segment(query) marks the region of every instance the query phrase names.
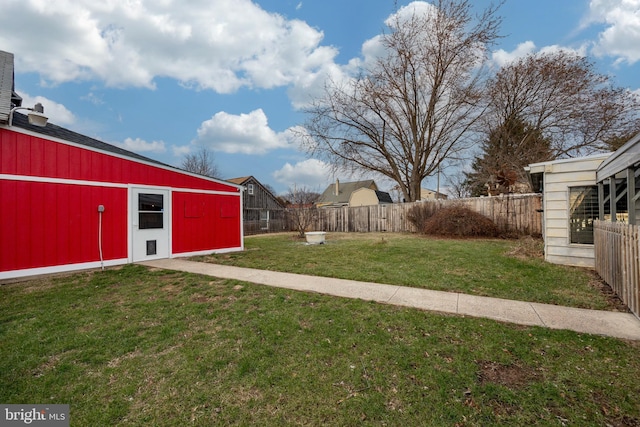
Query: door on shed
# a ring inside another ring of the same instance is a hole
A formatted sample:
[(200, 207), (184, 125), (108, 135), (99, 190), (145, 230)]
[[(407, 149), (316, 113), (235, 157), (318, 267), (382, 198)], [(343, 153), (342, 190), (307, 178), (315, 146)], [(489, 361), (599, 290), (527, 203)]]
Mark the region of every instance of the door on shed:
[(171, 201), (169, 191), (165, 190), (134, 188), (132, 198), (132, 230), (132, 246), (133, 262), (139, 261), (164, 258), (169, 258), (169, 241), (170, 221), (169, 214)]

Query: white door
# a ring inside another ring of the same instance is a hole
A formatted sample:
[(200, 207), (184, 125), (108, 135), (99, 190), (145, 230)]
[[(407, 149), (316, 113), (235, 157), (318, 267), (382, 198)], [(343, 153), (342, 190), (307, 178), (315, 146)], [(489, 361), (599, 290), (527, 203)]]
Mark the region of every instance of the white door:
[(169, 222), (170, 196), (168, 190), (164, 190), (133, 188), (132, 203), (133, 207), (132, 212), (132, 246), (133, 262), (137, 261), (164, 258), (169, 258)]

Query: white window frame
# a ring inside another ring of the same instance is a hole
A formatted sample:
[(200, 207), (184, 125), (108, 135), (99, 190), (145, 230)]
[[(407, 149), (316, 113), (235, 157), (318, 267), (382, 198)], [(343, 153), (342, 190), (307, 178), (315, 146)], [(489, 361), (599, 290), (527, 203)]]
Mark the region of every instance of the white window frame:
[(580, 185), (578, 186), (572, 186), (568, 187), (568, 193), (567, 195), (569, 204), (568, 215), (568, 234), (568, 243), (571, 245), (593, 245), (593, 243), (589, 243), (574, 241), (574, 237), (572, 234), (572, 228), (571, 223), (573, 219), (574, 210), (572, 205), (572, 190), (583, 191), (588, 190), (595, 191), (596, 201), (596, 210), (595, 215), (589, 218), (585, 217), (586, 218), (581, 219), (586, 222), (591, 222), (591, 227), (593, 227), (593, 221), (599, 218), (599, 205), (597, 201), (597, 195), (598, 189), (596, 185)]

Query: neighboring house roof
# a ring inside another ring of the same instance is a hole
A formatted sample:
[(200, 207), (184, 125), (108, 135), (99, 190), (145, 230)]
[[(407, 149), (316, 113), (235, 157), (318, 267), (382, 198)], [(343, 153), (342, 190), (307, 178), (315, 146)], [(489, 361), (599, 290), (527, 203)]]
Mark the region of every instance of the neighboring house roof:
[(249, 180), (253, 176), (244, 176), (246, 177), (242, 177), (227, 179), (226, 181), (239, 185), (242, 185)]
[(423, 199), (434, 199), (432, 198), (441, 199), (447, 199), (448, 197), (447, 195), (428, 188), (421, 188), (421, 194), (420, 198)]
[[(373, 190), (378, 190), (374, 180), (368, 180), (342, 183), (336, 180), (336, 183), (329, 185), (322, 194), (316, 203), (317, 206), (344, 206), (349, 204), (349, 200), (353, 191), (362, 188), (369, 188)], [(336, 187), (338, 191), (336, 194)]]
[[(278, 198), (268, 189), (253, 176), (243, 176), (245, 177), (240, 177), (228, 179), (225, 181), (238, 185), (245, 186), (250, 183), (256, 184), (276, 202), (279, 206), (284, 207)], [(244, 202), (248, 199), (244, 198)]]

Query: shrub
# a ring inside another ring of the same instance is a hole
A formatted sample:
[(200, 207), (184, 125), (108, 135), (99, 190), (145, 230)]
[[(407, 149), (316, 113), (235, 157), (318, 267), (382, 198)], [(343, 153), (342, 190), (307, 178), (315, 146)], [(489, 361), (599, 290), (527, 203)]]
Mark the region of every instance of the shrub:
[(425, 221), (420, 229), (422, 233), (431, 235), (461, 237), (495, 237), (499, 236), (499, 229), (493, 221), (483, 215), (461, 205), (453, 205), (439, 210)]
[(438, 203), (426, 202), (416, 204), (408, 210), (407, 216), (408, 220), (415, 226), (417, 230), (421, 231), (426, 221), (435, 214), (439, 207)]

